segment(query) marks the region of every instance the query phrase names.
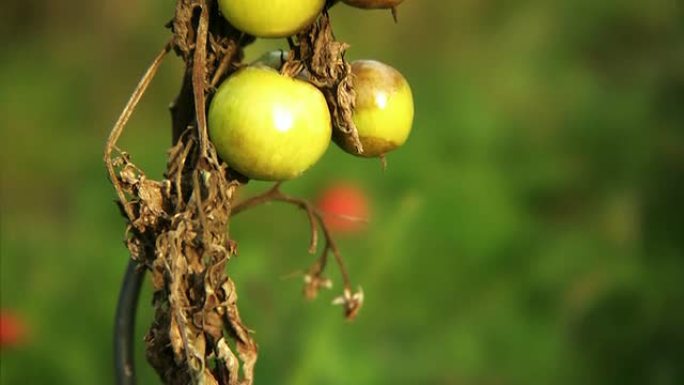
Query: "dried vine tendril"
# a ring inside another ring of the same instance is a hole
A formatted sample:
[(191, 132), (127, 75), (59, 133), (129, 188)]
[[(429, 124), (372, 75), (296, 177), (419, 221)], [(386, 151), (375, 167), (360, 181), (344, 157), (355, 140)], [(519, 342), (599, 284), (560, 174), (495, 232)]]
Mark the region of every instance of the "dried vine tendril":
[[(177, 0), (175, 18), (168, 24), (174, 36), (161, 50), (135, 89), (111, 132), (106, 144), (104, 162), (118, 198), (118, 204), (127, 222), (125, 241), (133, 262), (128, 270), (117, 314), (117, 331), (126, 335), (116, 335), (118, 384), (135, 384), (130, 347), (130, 337), (142, 272), (149, 271), (153, 287), (154, 320), (145, 338), (148, 360), (166, 384), (208, 384), (253, 385), (258, 348), (250, 332), (241, 319), (237, 305), (238, 295), (227, 270), (227, 264), (236, 251), (236, 244), (225, 230), (233, 216), (267, 201), (278, 201), (292, 204), (304, 210), (309, 218), (312, 236), (310, 252), (316, 252), (319, 229), (326, 240), (321, 255), (304, 274), (306, 296), (313, 299), (321, 288), (330, 286), (330, 281), (323, 276), (330, 253), (341, 271), (344, 285), (342, 294), (335, 302), (343, 305), (346, 317), (354, 319), (363, 301), (363, 291), (354, 292), (341, 254), (320, 213), (308, 201), (283, 194), (278, 184), (266, 192), (241, 203), (234, 203), (235, 190), (248, 181), (221, 161), (208, 137), (206, 117), (207, 105), (216, 86), (242, 65), (243, 49), (255, 39), (235, 29), (220, 15), (215, 0)], [(186, 64), (179, 94), (170, 107), (173, 145), (168, 151), (166, 170), (162, 181), (152, 180), (132, 162), (131, 156), (116, 145), (131, 115), (150, 84), (167, 53), (173, 50)], [(354, 104), (350, 65), (343, 59), (347, 44), (335, 40), (326, 10), (315, 23), (296, 37), (295, 49), (288, 59), (287, 69), (291, 74), (307, 70), (313, 83), (322, 89), (327, 98), (336, 127), (361, 147), (351, 116)]]

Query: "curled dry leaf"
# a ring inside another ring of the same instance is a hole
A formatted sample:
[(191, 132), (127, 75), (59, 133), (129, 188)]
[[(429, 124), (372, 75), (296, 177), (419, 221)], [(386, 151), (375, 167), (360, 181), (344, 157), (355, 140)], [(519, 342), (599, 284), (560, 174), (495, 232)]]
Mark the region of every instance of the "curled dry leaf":
[[(161, 181), (151, 180), (132, 162), (128, 154), (117, 150), (118, 155), (110, 159), (122, 129), (119, 125), (115, 126), (106, 150), (108, 170), (116, 170), (111, 179), (120, 194), (120, 205), (129, 220), (126, 239), (132, 258), (150, 270), (154, 291), (155, 319), (146, 336), (147, 358), (166, 384), (252, 384), (257, 347), (239, 316), (234, 286), (227, 276), (225, 265), (237, 248), (226, 231), (237, 182), (228, 179), (226, 166), (220, 162), (201, 124), (205, 107), (209, 79), (220, 79), (228, 74), (242, 58), (242, 46), (249, 41), (214, 14), (212, 2), (204, 0), (179, 0), (172, 28), (174, 32), (173, 48), (186, 61), (187, 69), (181, 92), (171, 109), (176, 144), (169, 150), (166, 177)], [(227, 354), (224, 333), (234, 338), (239, 358)], [(221, 358), (227, 366), (210, 368), (207, 361), (211, 357)], [(138, 98), (151, 79), (144, 79), (135, 94)], [(135, 105), (127, 107), (122, 115), (127, 118)]]
[(328, 14), (323, 13), (319, 19), (306, 30), (297, 35), (298, 44), (294, 48), (299, 51), (297, 56), (304, 65), (309, 74), (309, 80), (322, 90), (328, 102), (333, 123), (334, 135), (343, 135), (356, 146), (358, 153), (363, 153), (363, 147), (359, 139), (356, 127), (352, 118), (355, 105), (356, 96), (353, 86), (353, 77), (350, 64), (344, 58), (344, 54), (349, 47), (347, 43), (337, 41), (334, 37)]

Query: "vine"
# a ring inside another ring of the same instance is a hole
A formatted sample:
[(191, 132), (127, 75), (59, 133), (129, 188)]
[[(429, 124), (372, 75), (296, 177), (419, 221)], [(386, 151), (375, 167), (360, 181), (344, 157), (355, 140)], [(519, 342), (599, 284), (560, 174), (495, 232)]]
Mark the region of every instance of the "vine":
[[(166, 385), (209, 384), (252, 385), (259, 348), (240, 316), (236, 288), (228, 273), (227, 264), (235, 253), (237, 245), (226, 230), (231, 219), (240, 213), (269, 201), (277, 201), (294, 205), (305, 211), (311, 227), (310, 253), (316, 253), (320, 231), (325, 241), (321, 254), (304, 274), (306, 298), (315, 298), (320, 289), (330, 287), (331, 282), (323, 276), (331, 254), (342, 275), (344, 292), (334, 302), (343, 305), (346, 318), (354, 319), (363, 303), (363, 293), (360, 288), (355, 292), (340, 251), (320, 212), (309, 201), (283, 194), (278, 183), (264, 193), (239, 203), (234, 202), (236, 189), (248, 182), (248, 178), (232, 169), (220, 159), (209, 137), (207, 127), (207, 107), (218, 84), (243, 66), (244, 50), (255, 38), (234, 28), (220, 14), (216, 0), (178, 0), (174, 18), (168, 25), (174, 35), (155, 58), (135, 89), (113, 128), (105, 146), (104, 162), (118, 199), (118, 204), (127, 223), (125, 239), (132, 260), (125, 277), (117, 313), (116, 358), (118, 384), (135, 384), (131, 339), (139, 290), (145, 272), (149, 272), (153, 287), (154, 320), (145, 337), (147, 358)], [(308, 80), (322, 90), (329, 104), (336, 135), (342, 135), (354, 144), (360, 154), (363, 150), (352, 116), (355, 98), (350, 65), (343, 57), (348, 45), (334, 38), (327, 10), (338, 1), (328, 1), (322, 13), (312, 25), (288, 40), (291, 49), (280, 72), (294, 77), (306, 71)], [(172, 141), (163, 180), (151, 180), (117, 144), (130, 118), (167, 54), (172, 50), (185, 62), (185, 70), (179, 93), (170, 107)]]

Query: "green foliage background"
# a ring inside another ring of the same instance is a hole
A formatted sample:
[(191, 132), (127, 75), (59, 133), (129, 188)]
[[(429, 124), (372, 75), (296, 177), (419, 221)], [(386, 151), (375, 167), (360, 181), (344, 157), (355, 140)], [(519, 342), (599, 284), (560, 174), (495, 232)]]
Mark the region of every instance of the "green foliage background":
[[(376, 58), (400, 68), (414, 87), (416, 110), (414, 132), (406, 147), (389, 156), (389, 169), (383, 173), (378, 162), (348, 157), (332, 145), (324, 159), (302, 178), (284, 186), (289, 193), (312, 198), (330, 182), (343, 178), (363, 186), (373, 203), (373, 223), (365, 234), (340, 240), (353, 277), (366, 291), (366, 306), (355, 323), (345, 323), (329, 292), (310, 304), (300, 296), (300, 280), (282, 277), (309, 264), (306, 220), (298, 210), (274, 204), (241, 216), (231, 226), (241, 254), (229, 264), (239, 288), (243, 318), (254, 329), (262, 351), (257, 369), (258, 384), (320, 385), (377, 384), (684, 384), (684, 17), (681, 3), (671, 0), (517, 0), (406, 0), (396, 26), (388, 14), (338, 7), (331, 13), (338, 37), (351, 43), (350, 58)], [(1, 307), (23, 315), (31, 332), (27, 345), (0, 351), (0, 384), (113, 384), (111, 344), (114, 306), (128, 254), (122, 244), (124, 223), (117, 212), (100, 157), (106, 135), (144, 69), (169, 35), (162, 25), (172, 17), (172, 0), (32, 1), (6, 0), (0, 19), (4, 45), (0, 53)], [(129, 126), (122, 145), (151, 176), (161, 177), (169, 134), (168, 104), (177, 92), (181, 74), (180, 60), (170, 58)], [(144, 361), (142, 336), (151, 318), (148, 286), (141, 303), (138, 331), (141, 385), (159, 383)], [(248, 49), (249, 58), (284, 42), (267, 40)], [(253, 183), (243, 196), (265, 189), (267, 184)]]

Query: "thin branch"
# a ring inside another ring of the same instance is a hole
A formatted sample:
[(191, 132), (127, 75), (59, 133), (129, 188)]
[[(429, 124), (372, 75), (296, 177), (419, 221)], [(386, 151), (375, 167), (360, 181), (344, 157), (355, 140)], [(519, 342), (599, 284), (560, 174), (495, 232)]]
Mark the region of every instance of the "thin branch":
[[(342, 256), (336, 243), (332, 235), (323, 218), (323, 214), (308, 201), (303, 199), (292, 197), (283, 193), (280, 189), (281, 183), (276, 183), (272, 188), (261, 194), (248, 199), (235, 205), (232, 210), (232, 216), (268, 202), (276, 201), (288, 203), (297, 206), (306, 211), (309, 218), (312, 230), (312, 246), (315, 246), (314, 240), (317, 236), (318, 230), (317, 223), (322, 231), (326, 242), (325, 247), (317, 263), (309, 269), (309, 273), (313, 273), (315, 278), (319, 278), (325, 267), (327, 260), (327, 253), (332, 252), (338, 265), (343, 281), (345, 289), (351, 290), (351, 283), (347, 269)], [(310, 247), (310, 251), (315, 248)]]
[(148, 88), (155, 76), (164, 58), (172, 47), (173, 39), (170, 39), (156, 57), (143, 76), (136, 87), (123, 110), (109, 135), (106, 145), (104, 155), (104, 161), (110, 178), (116, 190), (117, 195), (128, 218), (131, 223), (136, 219), (126, 198), (125, 192), (118, 181), (115, 168), (111, 156), (113, 151), (127, 123), (142, 97)]
[(265, 192), (259, 195), (250, 198), (242, 202), (235, 204), (231, 210), (231, 217), (236, 215), (253, 207), (272, 201), (272, 195), (275, 195), (279, 193), (279, 189), (282, 183), (275, 183), (272, 188)]
[(207, 150), (209, 143), (206, 119), (206, 97), (205, 93), (206, 89), (206, 57), (208, 37), (209, 17), (209, 8), (207, 0), (202, 0), (201, 13), (198, 27), (197, 28), (197, 35), (193, 59), (192, 74), (192, 78), (194, 99), (200, 149), (201, 156), (207, 156), (208, 152)]
[(351, 290), (351, 283), (347, 269), (343, 258), (339, 249), (330, 232), (319, 213), (317, 213), (318, 218), (321, 223), (322, 230), (324, 234), (326, 239), (327, 247), (333, 254), (338, 265), (341, 274), (343, 279), (344, 287), (347, 289)]
[(239, 50), (239, 44), (231, 44), (228, 48), (224, 55), (211, 80), (210, 84), (211, 88), (215, 88), (226, 73), (234, 59), (235, 55)]
[(187, 130), (189, 126), (194, 120), (194, 103), (192, 85), (192, 75), (190, 72), (186, 71), (182, 81), (181, 88), (177, 96), (169, 107), (172, 123), (172, 144), (175, 146), (182, 136)]
[(231, 217), (251, 208), (273, 201), (282, 201), (297, 205), (302, 209), (306, 211), (311, 229), (311, 239), (308, 251), (312, 254), (316, 251), (318, 244), (318, 218), (315, 213), (315, 208), (308, 202), (287, 196), (280, 191), (281, 182), (275, 184), (272, 188), (262, 194), (255, 196), (237, 204), (231, 209)]

